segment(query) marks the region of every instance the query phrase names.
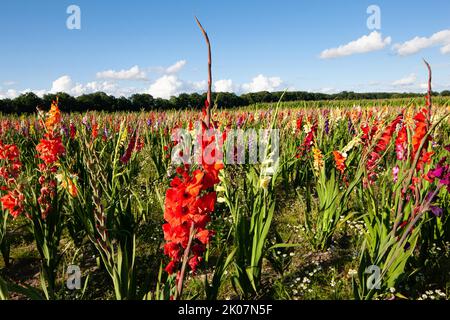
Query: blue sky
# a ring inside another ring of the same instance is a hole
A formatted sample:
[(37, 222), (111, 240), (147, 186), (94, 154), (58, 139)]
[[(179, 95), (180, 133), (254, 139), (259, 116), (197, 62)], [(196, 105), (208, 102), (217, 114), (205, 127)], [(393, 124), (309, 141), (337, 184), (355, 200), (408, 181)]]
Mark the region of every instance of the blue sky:
[[(214, 86), (217, 91), (233, 91), (239, 93), (263, 90), (302, 90), (327, 92), (350, 91), (424, 91), (423, 85), (426, 81), (426, 72), (421, 59), (426, 58), (431, 63), (434, 73), (434, 86), (436, 90), (450, 89), (450, 2), (446, 0), (414, 1), (351, 0), (334, 1), (266, 0), (226, 1), (184, 0), (149, 1), (139, 0), (118, 1), (95, 0), (16, 0), (0, 2), (0, 98), (13, 97), (23, 92), (33, 91), (41, 95), (48, 92), (63, 91), (76, 95), (101, 90), (116, 96), (144, 92), (163, 97), (185, 92), (204, 91), (206, 84), (206, 48), (201, 34), (194, 20), (194, 15), (198, 16), (210, 35), (213, 48), (213, 68)], [(81, 30), (68, 30), (66, 22), (70, 15), (66, 11), (69, 5), (77, 5), (81, 11)], [(381, 11), (381, 30), (370, 30), (367, 26), (367, 7), (377, 5)]]

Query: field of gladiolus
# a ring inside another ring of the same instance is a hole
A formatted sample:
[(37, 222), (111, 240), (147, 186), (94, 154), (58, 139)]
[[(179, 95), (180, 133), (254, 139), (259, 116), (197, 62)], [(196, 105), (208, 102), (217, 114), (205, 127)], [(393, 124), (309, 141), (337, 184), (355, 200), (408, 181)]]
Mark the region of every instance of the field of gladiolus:
[(171, 111), (161, 112), (64, 114), (56, 101), (45, 111), (26, 116), (0, 116), (0, 249), (0, 299), (207, 299), (447, 299), (450, 294), (450, 125), (448, 101), (426, 95), (423, 99), (378, 101), (335, 101), (263, 105), (231, 110), (206, 107), (205, 111)]

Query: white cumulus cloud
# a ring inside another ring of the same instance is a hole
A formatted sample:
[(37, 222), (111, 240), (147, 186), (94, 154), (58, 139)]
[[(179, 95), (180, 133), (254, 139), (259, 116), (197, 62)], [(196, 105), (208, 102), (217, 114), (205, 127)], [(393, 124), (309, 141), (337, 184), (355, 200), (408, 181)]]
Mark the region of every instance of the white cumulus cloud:
[(20, 94), (17, 90), (13, 89), (9, 89), (5, 91), (0, 91), (0, 99), (12, 99), (16, 98)]
[(110, 81), (94, 81), (83, 84), (84, 83), (76, 83), (72, 80), (70, 76), (65, 75), (53, 81), (52, 88), (47, 92), (53, 93), (64, 92), (76, 96), (98, 92), (104, 92), (109, 95), (113, 95), (117, 97), (122, 96), (126, 96), (131, 94), (136, 93), (137, 90), (133, 88), (119, 86), (117, 83)]
[(420, 83), (419, 86), (421, 89), (428, 89), (428, 83)]
[(193, 92), (206, 91), (208, 82), (206, 80), (202, 80), (202, 81), (189, 82), (185, 84), (185, 90), (187, 90), (187, 92)]
[(168, 99), (172, 96), (175, 96), (182, 93), (184, 87), (183, 83), (177, 76), (173, 75), (164, 75), (155, 81), (149, 88), (148, 93), (155, 97)]
[(441, 48), (441, 53), (444, 54), (449, 54), (450, 52), (450, 44), (448, 44)]
[(96, 74), (97, 78), (102, 79), (123, 80), (147, 80), (146, 73), (139, 68), (140, 67), (136, 65), (127, 70), (119, 70), (121, 71), (110, 70), (99, 72)]
[(417, 78), (416, 74), (412, 73), (414, 74), (410, 74), (410, 75), (398, 80), (395, 81), (391, 84), (394, 86), (407, 86), (412, 85), (416, 82)]
[(246, 83), (242, 85), (242, 91), (245, 92), (251, 92), (270, 91), (274, 91), (278, 89), (279, 89), (283, 82), (280, 77), (267, 77), (261, 74), (255, 77), (254, 77), (250, 83)]
[(39, 90), (27, 88), (27, 89), (21, 91), (20, 94), (33, 93), (39, 97), (41, 97), (42, 98), (46, 93), (47, 95), (48, 91), (44, 89), (41, 89)]
[(73, 87), (73, 82), (70, 76), (66, 75), (64, 75), (54, 81), (53, 82), (50, 92), (55, 93), (60, 92), (64, 92), (69, 93), (70, 91)]
[(165, 73), (168, 74), (173, 74), (177, 73), (186, 65), (187, 61), (185, 60), (181, 60), (179, 61), (178, 61), (174, 64), (165, 69)]
[(422, 50), (430, 47), (442, 45), (441, 52), (442, 54), (450, 53), (450, 29), (446, 29), (438, 32), (429, 37), (416, 37), (403, 43), (394, 45), (394, 49), (398, 55), (403, 56), (414, 54)]
[(91, 82), (84, 84), (80, 84), (78, 83), (71, 88), (70, 93), (76, 96), (97, 92), (104, 92), (107, 94), (117, 96), (123, 95), (123, 88), (120, 88), (116, 83), (108, 81), (103, 81), (101, 82), (95, 81)]
[(234, 85), (232, 80), (230, 79), (221, 79), (223, 80), (219, 80), (214, 83), (214, 90), (212, 91), (219, 92), (234, 92)]
[(391, 43), (391, 37), (387, 37), (383, 39), (382, 34), (374, 30), (373, 32), (347, 44), (334, 48), (324, 50), (320, 55), (320, 58), (327, 59), (347, 56), (381, 50)]

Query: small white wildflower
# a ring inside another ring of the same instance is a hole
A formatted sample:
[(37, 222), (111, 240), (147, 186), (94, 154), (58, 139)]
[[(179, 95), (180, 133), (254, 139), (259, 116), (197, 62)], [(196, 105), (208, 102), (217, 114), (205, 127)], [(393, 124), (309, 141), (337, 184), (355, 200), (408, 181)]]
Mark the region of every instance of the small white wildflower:
[(225, 203), (226, 201), (226, 199), (222, 197), (218, 197), (217, 199), (217, 203)]
[(357, 275), (357, 271), (354, 269), (349, 269), (348, 274), (349, 277), (352, 277)]

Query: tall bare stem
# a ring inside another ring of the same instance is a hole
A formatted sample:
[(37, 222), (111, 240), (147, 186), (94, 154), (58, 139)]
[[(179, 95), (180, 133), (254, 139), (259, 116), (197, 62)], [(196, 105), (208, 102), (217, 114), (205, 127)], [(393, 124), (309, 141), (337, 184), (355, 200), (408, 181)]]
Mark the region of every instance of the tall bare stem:
[(207, 100), (206, 121), (205, 121), (208, 128), (209, 128), (210, 122), (210, 114), (211, 114), (210, 110), (211, 106), (212, 84), (212, 68), (211, 47), (209, 38), (205, 30), (198, 19), (195, 17), (196, 21), (204, 36), (208, 49), (208, 83)]

